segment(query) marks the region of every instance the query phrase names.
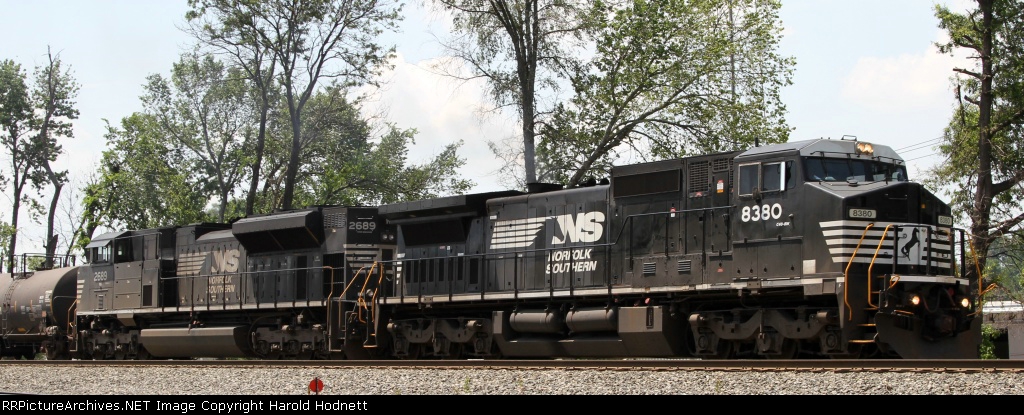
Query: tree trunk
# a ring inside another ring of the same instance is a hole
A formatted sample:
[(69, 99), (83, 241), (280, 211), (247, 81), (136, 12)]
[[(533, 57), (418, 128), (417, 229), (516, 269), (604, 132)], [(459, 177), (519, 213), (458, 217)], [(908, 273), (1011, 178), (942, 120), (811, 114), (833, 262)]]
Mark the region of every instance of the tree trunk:
[[(978, 151), (979, 164), (974, 204), (971, 214), (972, 220), (971, 232), (973, 237), (972, 247), (977, 263), (977, 269), (972, 267), (968, 275), (973, 275), (974, 272), (984, 272), (987, 260), (987, 254), (992, 241), (990, 217), (993, 198), (991, 125), (992, 109), (994, 103), (992, 91), (993, 64), (992, 60), (993, 40), (993, 0), (978, 0), (979, 8), (982, 14), (982, 49), (981, 53), (982, 67), (981, 89), (979, 98)], [(978, 274), (979, 284), (985, 285)]]
[(257, 194), (263, 155), (265, 147), (266, 128), (269, 106), (265, 101), (261, 109), (259, 131), (257, 139), (256, 154), (256, 158), (252, 166), (251, 180), (246, 200), (245, 215), (249, 216), (253, 214), (255, 199)]
[(54, 192), (51, 199), (47, 220), (47, 224), (45, 254), (45, 260), (44, 267), (53, 267), (56, 253), (58, 239), (54, 233), (54, 224), (57, 207), (63, 186), (57, 178), (51, 173), (47, 162), (47, 170), (51, 175), (51, 182), (54, 186)]
[(301, 149), (300, 134), (301, 129), (300, 122), (300, 117), (298, 111), (293, 111), (291, 118), (293, 136), (289, 163), (286, 172), (284, 195), (282, 196), (281, 207), (284, 210), (291, 210), (294, 196), (294, 190), (299, 161), (299, 154)]

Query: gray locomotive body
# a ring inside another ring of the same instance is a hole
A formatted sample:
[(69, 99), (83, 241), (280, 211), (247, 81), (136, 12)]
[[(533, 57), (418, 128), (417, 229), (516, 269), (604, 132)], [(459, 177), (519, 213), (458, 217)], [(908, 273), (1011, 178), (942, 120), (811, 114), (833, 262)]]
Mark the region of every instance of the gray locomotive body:
[[(73, 327), (68, 332), (69, 352), (61, 357), (89, 359), (179, 359), (202, 358), (324, 359), (345, 354), (345, 336), (362, 335), (366, 325), (348, 317), (367, 308), (360, 291), (348, 289), (357, 281), (360, 288), (378, 289), (379, 281), (369, 279), (369, 270), (374, 264), (392, 255), (394, 234), (371, 207), (316, 207), (249, 217), (226, 224), (204, 223), (178, 227), (107, 233), (96, 238), (86, 247), (88, 263), (80, 267), (78, 303)], [(354, 352), (362, 353), (362, 340), (359, 346)]]
[(569, 189), (479, 194), (382, 206), (379, 211), (400, 230), (395, 295), (379, 299), (380, 314), (388, 319), (389, 344), (397, 357), (661, 357), (744, 358), (849, 357), (976, 358), (981, 340), (977, 281), (967, 281), (963, 276), (962, 234), (953, 229), (950, 208), (919, 184), (908, 181), (903, 161), (890, 149), (857, 141), (816, 140), (755, 148), (751, 150), (616, 167), (608, 183)]

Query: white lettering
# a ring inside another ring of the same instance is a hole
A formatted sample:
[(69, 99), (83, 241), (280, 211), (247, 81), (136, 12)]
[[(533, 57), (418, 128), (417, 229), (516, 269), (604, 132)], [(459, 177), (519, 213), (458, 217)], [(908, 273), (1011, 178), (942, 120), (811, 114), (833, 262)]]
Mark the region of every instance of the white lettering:
[(566, 242), (579, 243), (591, 243), (599, 240), (603, 234), (603, 223), (605, 219), (604, 212), (594, 211), (576, 215), (576, 219), (574, 221), (572, 215), (563, 215), (556, 217), (561, 235), (552, 236), (551, 245), (565, 244)]
[(232, 273), (238, 271), (239, 260), (239, 251), (236, 249), (229, 249), (231, 250), (219, 251), (213, 251), (213, 262), (210, 271), (212, 274), (223, 273)]
[(776, 220), (782, 217), (783, 207), (778, 203), (771, 205), (766, 204), (759, 206), (745, 206), (741, 209), (741, 213), (740, 217), (742, 222), (761, 221)]
[(557, 251), (551, 252), (548, 256), (548, 263), (546, 267), (546, 273), (581, 272), (589, 272), (597, 269), (597, 260), (591, 260), (594, 249), (575, 249), (570, 251)]

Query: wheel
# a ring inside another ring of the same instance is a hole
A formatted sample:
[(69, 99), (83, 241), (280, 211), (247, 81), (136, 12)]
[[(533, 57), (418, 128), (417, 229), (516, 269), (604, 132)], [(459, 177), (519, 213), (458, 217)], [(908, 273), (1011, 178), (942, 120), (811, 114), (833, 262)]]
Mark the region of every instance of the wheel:
[(408, 360), (415, 360), (419, 359), (422, 354), (424, 348), (424, 344), (415, 343), (408, 345), (408, 353), (401, 355), (396, 355), (397, 359)]
[(711, 360), (725, 360), (734, 358), (737, 350), (737, 345), (733, 342), (719, 339), (717, 344), (715, 353), (700, 356), (704, 359)]
[(847, 344), (847, 353), (837, 354), (831, 354), (828, 356), (832, 359), (841, 360), (853, 360), (862, 358), (864, 347), (863, 349), (863, 345), (857, 344)]
[(464, 347), (463, 343), (449, 343), (448, 356), (441, 356), (441, 360), (457, 360), (462, 358)]
[(776, 355), (765, 356), (770, 359), (783, 360), (790, 360), (795, 359), (798, 355), (800, 350), (799, 348), (799, 344), (796, 340), (790, 339), (784, 339), (782, 344), (780, 353)]
[(67, 350), (67, 343), (61, 343), (54, 341), (48, 341), (43, 343), (43, 352), (47, 360), (68, 360), (71, 358), (70, 354)]

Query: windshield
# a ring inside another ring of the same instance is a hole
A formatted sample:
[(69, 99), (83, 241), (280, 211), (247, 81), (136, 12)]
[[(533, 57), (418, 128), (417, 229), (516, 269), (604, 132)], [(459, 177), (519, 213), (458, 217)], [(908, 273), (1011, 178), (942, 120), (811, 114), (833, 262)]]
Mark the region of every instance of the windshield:
[(853, 180), (858, 182), (887, 180), (894, 181), (907, 181), (908, 177), (905, 166), (870, 160), (845, 159), (806, 157), (804, 163), (807, 181), (820, 181), (833, 182)]

